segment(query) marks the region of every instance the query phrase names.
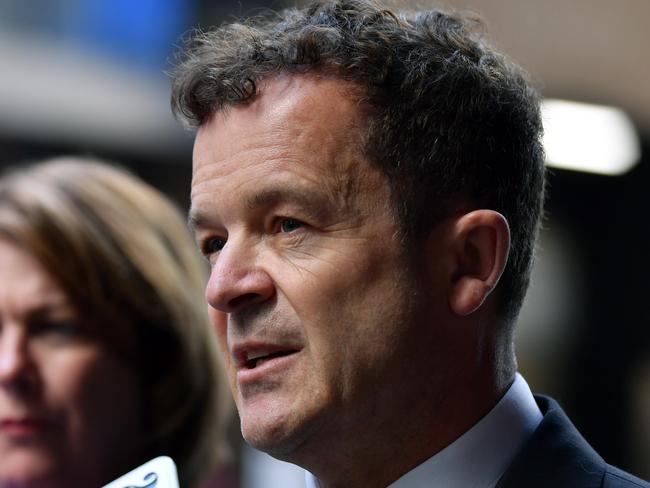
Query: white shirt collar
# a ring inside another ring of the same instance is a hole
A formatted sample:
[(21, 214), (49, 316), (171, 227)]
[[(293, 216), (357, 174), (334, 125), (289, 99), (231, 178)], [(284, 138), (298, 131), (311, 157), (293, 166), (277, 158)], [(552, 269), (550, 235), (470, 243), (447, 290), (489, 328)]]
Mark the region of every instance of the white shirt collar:
[[(524, 443), (536, 429), (543, 417), (524, 378), (517, 373), (515, 380), (504, 396), (487, 415), (451, 444), (391, 484), (388, 488), (421, 488), (435, 486), (455, 488), (490, 488), (494, 487)], [(318, 480), (310, 473), (306, 471), (306, 488), (319, 488)]]

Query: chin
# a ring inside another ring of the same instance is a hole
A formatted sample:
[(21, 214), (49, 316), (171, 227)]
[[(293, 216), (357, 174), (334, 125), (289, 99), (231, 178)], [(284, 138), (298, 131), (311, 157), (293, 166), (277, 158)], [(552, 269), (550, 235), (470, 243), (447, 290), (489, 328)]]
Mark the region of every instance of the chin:
[(296, 433), (289, 431), (281, 425), (268, 421), (261, 424), (258, 422), (248, 422), (242, 420), (241, 427), (243, 439), (254, 448), (267, 453), (275, 457), (286, 455), (292, 451), (299, 442), (295, 441)]
[(44, 459), (42, 456), (22, 453), (14, 456), (7, 456), (0, 461), (0, 487), (15, 488), (62, 488), (66, 485), (58, 477), (51, 458)]
[(243, 437), (249, 445), (274, 457), (289, 462), (310, 436), (312, 423), (304, 419), (279, 414), (257, 416), (243, 415), (241, 419), (241, 428)]
[(307, 415), (305, 411), (300, 413), (303, 415), (296, 415), (291, 412), (283, 414), (272, 410), (265, 413), (259, 412), (255, 415), (251, 415), (252, 412), (242, 412), (241, 419), (241, 431), (245, 441), (253, 447), (283, 461), (295, 463), (299, 460), (302, 453), (307, 450), (310, 439), (316, 439), (319, 423), (319, 415)]

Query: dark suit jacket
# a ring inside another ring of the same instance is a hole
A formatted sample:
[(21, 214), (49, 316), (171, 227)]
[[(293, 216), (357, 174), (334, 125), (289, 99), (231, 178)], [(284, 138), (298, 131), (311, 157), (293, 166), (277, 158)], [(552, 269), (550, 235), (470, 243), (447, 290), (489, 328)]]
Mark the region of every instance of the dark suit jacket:
[(557, 403), (548, 397), (535, 396), (544, 417), (541, 423), (497, 484), (497, 488), (632, 488), (640, 487), (650, 488), (650, 484), (607, 464), (593, 449), (580, 434)]

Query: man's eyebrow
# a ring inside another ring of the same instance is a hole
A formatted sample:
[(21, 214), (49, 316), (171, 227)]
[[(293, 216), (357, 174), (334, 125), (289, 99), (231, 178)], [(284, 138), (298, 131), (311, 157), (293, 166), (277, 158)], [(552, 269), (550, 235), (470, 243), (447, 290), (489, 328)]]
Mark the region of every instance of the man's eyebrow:
[[(282, 186), (277, 186), (263, 189), (245, 199), (244, 203), (249, 210), (255, 210), (266, 207), (270, 207), (284, 203), (296, 204), (312, 218), (325, 218), (332, 213), (332, 199), (327, 194), (312, 190), (296, 188), (290, 188)], [(187, 224), (188, 228), (194, 233), (198, 230), (214, 227), (214, 223), (208, 214), (195, 207), (191, 207), (188, 213)]]
[(330, 200), (326, 195), (317, 191), (279, 186), (264, 189), (248, 198), (245, 203), (249, 209), (253, 210), (264, 207), (269, 207), (283, 203), (291, 203), (299, 205), (302, 209), (306, 211), (313, 217), (322, 217), (329, 212), (331, 204)]
[(206, 227), (207, 221), (208, 220), (204, 215), (204, 214), (195, 208), (191, 207), (188, 213), (187, 223), (187, 227), (188, 227), (190, 231), (194, 233), (197, 229)]
[(246, 204), (249, 209), (254, 209), (266, 206), (271, 206), (283, 201), (290, 201), (298, 203), (311, 203), (313, 199), (309, 198), (309, 194), (307, 192), (297, 189), (282, 187), (272, 187), (270, 188), (266, 188), (258, 192), (251, 196), (246, 200)]

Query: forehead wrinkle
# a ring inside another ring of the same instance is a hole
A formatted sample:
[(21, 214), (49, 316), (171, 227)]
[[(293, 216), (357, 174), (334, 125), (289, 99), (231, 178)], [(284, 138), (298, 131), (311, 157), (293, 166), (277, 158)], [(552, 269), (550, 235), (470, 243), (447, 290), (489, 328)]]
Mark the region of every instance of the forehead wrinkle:
[[(272, 127), (277, 136), (286, 131), (288, 136), (285, 141), (293, 141), (292, 145), (286, 148), (290, 152), (297, 146), (312, 147), (311, 157), (328, 160), (332, 163), (330, 167), (321, 169), (322, 179), (316, 183), (327, 191), (331, 200), (336, 201), (340, 208), (349, 209), (353, 206), (361, 182), (369, 164), (363, 155), (363, 132), (366, 126), (367, 108), (359, 99), (361, 89), (356, 84), (335, 78), (310, 74), (303, 74), (286, 77), (272, 77), (264, 81), (260, 91), (259, 102), (274, 115)], [(302, 123), (285, 126), (287, 117), (291, 117)], [(305, 83), (314, 83), (307, 91), (295, 90)], [(323, 93), (327, 95), (329, 101), (335, 100), (339, 103), (326, 102), (323, 106), (322, 97)], [(320, 165), (311, 165), (314, 169)], [(283, 138), (277, 137), (276, 141)]]
[[(222, 141), (221, 154), (204, 154), (203, 159), (195, 168), (195, 177), (202, 182), (193, 186), (193, 199), (205, 192), (213, 192), (215, 180), (228, 175), (220, 174), (219, 163), (225, 163), (231, 168), (230, 175), (237, 170), (237, 159), (245, 163), (257, 160), (257, 167), (275, 173), (280, 169), (286, 169), (299, 175), (309, 193), (316, 191), (324, 196), (323, 203), (341, 210), (350, 210), (358, 205), (357, 198), (370, 164), (366, 159), (362, 147), (363, 132), (365, 116), (350, 85), (341, 82), (331, 83), (326, 80), (310, 79), (318, 83), (305, 91), (296, 89), (306, 79), (300, 75), (284, 79), (265, 80), (258, 97), (250, 104), (222, 113), (217, 113), (212, 120), (212, 130), (217, 130)], [(254, 126), (260, 125), (260, 118), (265, 122), (255, 137), (240, 140), (232, 128), (232, 121), (249, 122)], [(342, 103), (322, 105), (322, 100), (316, 96), (316, 88), (321, 95), (327, 94), (330, 100), (335, 96)], [(262, 197), (255, 197), (247, 204), (254, 205), (256, 198), (261, 201)], [(316, 119), (314, 114), (317, 109), (319, 115)], [(235, 147), (231, 146), (231, 141), (236, 141)], [(308, 171), (301, 172), (301, 165)], [(208, 185), (203, 192), (202, 184)], [(268, 201), (270, 194), (263, 198)], [(258, 147), (261, 141), (263, 148)]]
[(291, 204), (298, 204), (304, 210), (313, 216), (323, 218), (328, 214), (328, 206), (324, 195), (319, 194), (319, 192), (309, 188), (302, 188), (299, 186), (288, 187), (282, 184), (278, 184), (264, 189), (248, 197), (246, 201), (246, 205), (249, 210), (255, 210), (265, 207), (270, 207), (287, 202)]
[[(200, 214), (198, 204), (206, 194), (213, 203), (221, 191), (235, 192), (258, 181), (254, 193), (246, 197), (245, 204), (250, 209), (290, 199), (306, 206), (314, 206), (315, 200), (319, 200), (322, 205), (335, 201), (337, 208), (346, 209), (351, 208), (357, 182), (359, 170), (356, 162), (352, 162), (348, 148), (338, 153), (330, 150), (328, 155), (314, 149), (304, 161), (290, 148), (275, 146), (253, 150), (244, 155), (240, 153), (227, 161), (203, 162), (196, 166), (192, 186), (191, 199), (193, 203), (188, 224), (194, 228), (199, 221), (193, 215)], [(235, 179), (235, 185), (230, 184), (232, 176), (240, 171), (250, 171), (251, 166), (255, 167), (254, 178)], [(315, 160), (330, 160), (331, 165), (312, 164)], [(228, 188), (221, 188), (221, 180), (226, 184)], [(247, 164), (252, 158), (255, 162)], [(343, 144), (349, 148), (350, 144)]]

